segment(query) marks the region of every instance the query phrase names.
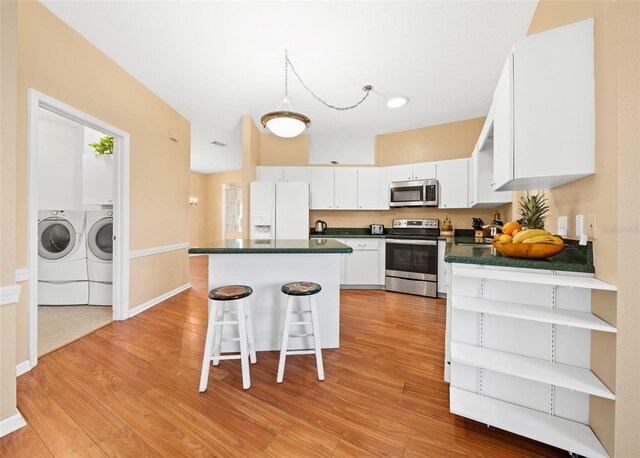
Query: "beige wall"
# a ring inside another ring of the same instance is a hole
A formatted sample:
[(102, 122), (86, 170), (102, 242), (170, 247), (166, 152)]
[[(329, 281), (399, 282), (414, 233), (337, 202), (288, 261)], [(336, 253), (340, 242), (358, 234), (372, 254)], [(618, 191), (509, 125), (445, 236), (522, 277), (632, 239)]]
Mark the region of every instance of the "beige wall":
[(243, 197), (243, 233), (249, 235), (249, 183), (256, 180), (256, 166), (260, 165), (261, 135), (252, 118), (248, 115), (243, 115), (242, 120), (242, 146), (243, 162), (242, 175)]
[(259, 161), (259, 165), (266, 166), (309, 166), (309, 135), (300, 135), (296, 137), (288, 139), (279, 137), (275, 135), (264, 133), (260, 135), (261, 141)]
[[(15, 177), (16, 161), (16, 131), (17, 47), (17, 3), (2, 1), (0, 5), (0, 54), (1, 58), (0, 71), (0, 274), (0, 287), (9, 287), (15, 285), (16, 254), (15, 247), (16, 213), (16, 181)], [(16, 304), (0, 304), (0, 421), (16, 414), (16, 349), (16, 322), (17, 308)]]
[(547, 191), (551, 207), (549, 227), (555, 228), (557, 215), (568, 215), (570, 236), (575, 230), (575, 214), (597, 215), (597, 229), (594, 251), (597, 277), (618, 285), (619, 294), (605, 293), (593, 295), (593, 312), (618, 325), (617, 338), (593, 332), (592, 353), (592, 367), (595, 373), (616, 392), (617, 402), (592, 397), (590, 424), (610, 453), (620, 457), (635, 456), (640, 448), (639, 434), (640, 426), (640, 360), (640, 317), (637, 305), (640, 300), (638, 259), (640, 255), (639, 225), (638, 152), (638, 108), (640, 104), (638, 93), (638, 55), (640, 51), (640, 8), (637, 2), (594, 1), (572, 2), (540, 1), (529, 29), (529, 35), (595, 16), (596, 143), (596, 175)]
[(191, 247), (204, 246), (211, 241), (211, 235), (213, 222), (210, 197), (211, 198), (208, 185), (208, 179), (209, 175), (195, 172), (190, 172), (190, 178), (189, 197), (196, 197), (198, 201), (197, 205), (189, 205), (189, 242)]
[[(11, 64), (11, 52), (5, 52), (5, 36), (17, 23), (17, 108), (4, 93), (5, 85), (3, 77), (2, 121), (3, 133), (10, 123), (5, 117), (5, 110), (11, 111), (9, 118), (17, 121), (15, 166), (6, 172), (9, 176), (15, 175), (15, 192), (11, 193), (11, 180), (5, 180), (5, 160), (11, 160), (11, 154), (5, 154), (4, 140), (2, 147), (2, 273), (3, 279), (13, 277), (16, 268), (27, 268), (27, 204), (28, 194), (27, 171), (27, 89), (33, 88), (129, 133), (130, 137), (130, 250), (136, 250), (186, 242), (188, 238), (190, 123), (37, 2), (2, 2), (2, 47), (3, 75), (6, 62)], [(186, 249), (154, 256), (134, 259), (130, 263), (130, 308), (135, 307), (188, 282), (188, 258)], [(15, 371), (16, 353), (20, 359), (25, 357), (28, 337), (25, 330), (27, 289), (18, 307), (2, 306), (0, 312), (2, 340), (0, 359), (2, 363), (0, 416), (5, 417), (15, 406)], [(5, 209), (14, 215), (15, 227), (6, 244), (5, 225), (11, 225), (11, 217), (4, 217)], [(17, 5), (17, 18), (4, 25), (5, 11)], [(15, 249), (14, 254), (4, 254), (10, 243)], [(179, 142), (168, 140), (169, 130)]]
[(484, 123), (485, 117), (466, 120), (376, 136), (376, 164), (380, 166), (388, 166), (402, 164), (434, 161), (470, 157), (477, 141)]

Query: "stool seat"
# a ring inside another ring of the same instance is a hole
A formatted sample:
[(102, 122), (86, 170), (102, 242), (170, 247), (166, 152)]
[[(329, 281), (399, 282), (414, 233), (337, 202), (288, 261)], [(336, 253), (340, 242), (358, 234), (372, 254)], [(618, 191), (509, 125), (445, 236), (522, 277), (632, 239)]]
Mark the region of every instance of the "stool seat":
[(301, 281), (299, 282), (294, 282), (285, 284), (281, 287), (281, 291), (285, 294), (293, 296), (308, 296), (316, 294), (321, 291), (321, 287), (318, 283)]
[(247, 297), (252, 294), (253, 290), (251, 287), (243, 285), (228, 285), (212, 289), (209, 293), (209, 297), (211, 300), (224, 301), (228, 301), (240, 299)]

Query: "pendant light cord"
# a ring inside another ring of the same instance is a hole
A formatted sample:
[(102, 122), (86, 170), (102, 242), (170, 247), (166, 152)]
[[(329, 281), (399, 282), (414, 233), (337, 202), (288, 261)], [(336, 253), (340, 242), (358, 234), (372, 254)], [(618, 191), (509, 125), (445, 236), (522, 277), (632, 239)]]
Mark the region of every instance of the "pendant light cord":
[(365, 93), (363, 97), (359, 101), (352, 105), (343, 107), (334, 106), (324, 101), (307, 86), (297, 72), (288, 56), (288, 51), (285, 49), (285, 97), (288, 97), (288, 68), (290, 67), (292, 71), (306, 91), (310, 93), (317, 101), (329, 108), (341, 111), (349, 110), (355, 108), (365, 101), (370, 94), (371, 90), (373, 89), (371, 85), (367, 85), (362, 88)]

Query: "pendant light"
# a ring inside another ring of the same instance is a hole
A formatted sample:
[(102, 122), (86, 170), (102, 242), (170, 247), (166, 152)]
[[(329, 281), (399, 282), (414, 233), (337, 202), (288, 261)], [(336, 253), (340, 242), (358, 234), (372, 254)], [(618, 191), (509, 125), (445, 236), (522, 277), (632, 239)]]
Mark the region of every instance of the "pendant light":
[(312, 91), (306, 85), (296, 71), (288, 57), (288, 53), (285, 49), (285, 85), (284, 97), (275, 111), (269, 112), (261, 117), (261, 122), (263, 126), (279, 137), (288, 138), (296, 137), (305, 131), (312, 121), (305, 115), (300, 113), (294, 112), (288, 94), (288, 68), (291, 67), (291, 69), (302, 85), (313, 97), (327, 107), (341, 111), (348, 110), (357, 107), (366, 99), (373, 88), (369, 85), (363, 87), (365, 94), (362, 99), (353, 105), (346, 107), (337, 107), (329, 104), (322, 100)]

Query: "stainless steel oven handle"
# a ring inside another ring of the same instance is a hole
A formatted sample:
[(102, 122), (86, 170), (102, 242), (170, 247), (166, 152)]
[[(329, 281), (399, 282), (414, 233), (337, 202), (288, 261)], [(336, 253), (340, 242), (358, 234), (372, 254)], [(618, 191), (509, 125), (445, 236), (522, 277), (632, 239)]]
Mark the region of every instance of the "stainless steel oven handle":
[(386, 239), (386, 243), (389, 244), (395, 243), (396, 244), (421, 245), (436, 246), (437, 246), (437, 241), (433, 240), (406, 240), (390, 239)]

